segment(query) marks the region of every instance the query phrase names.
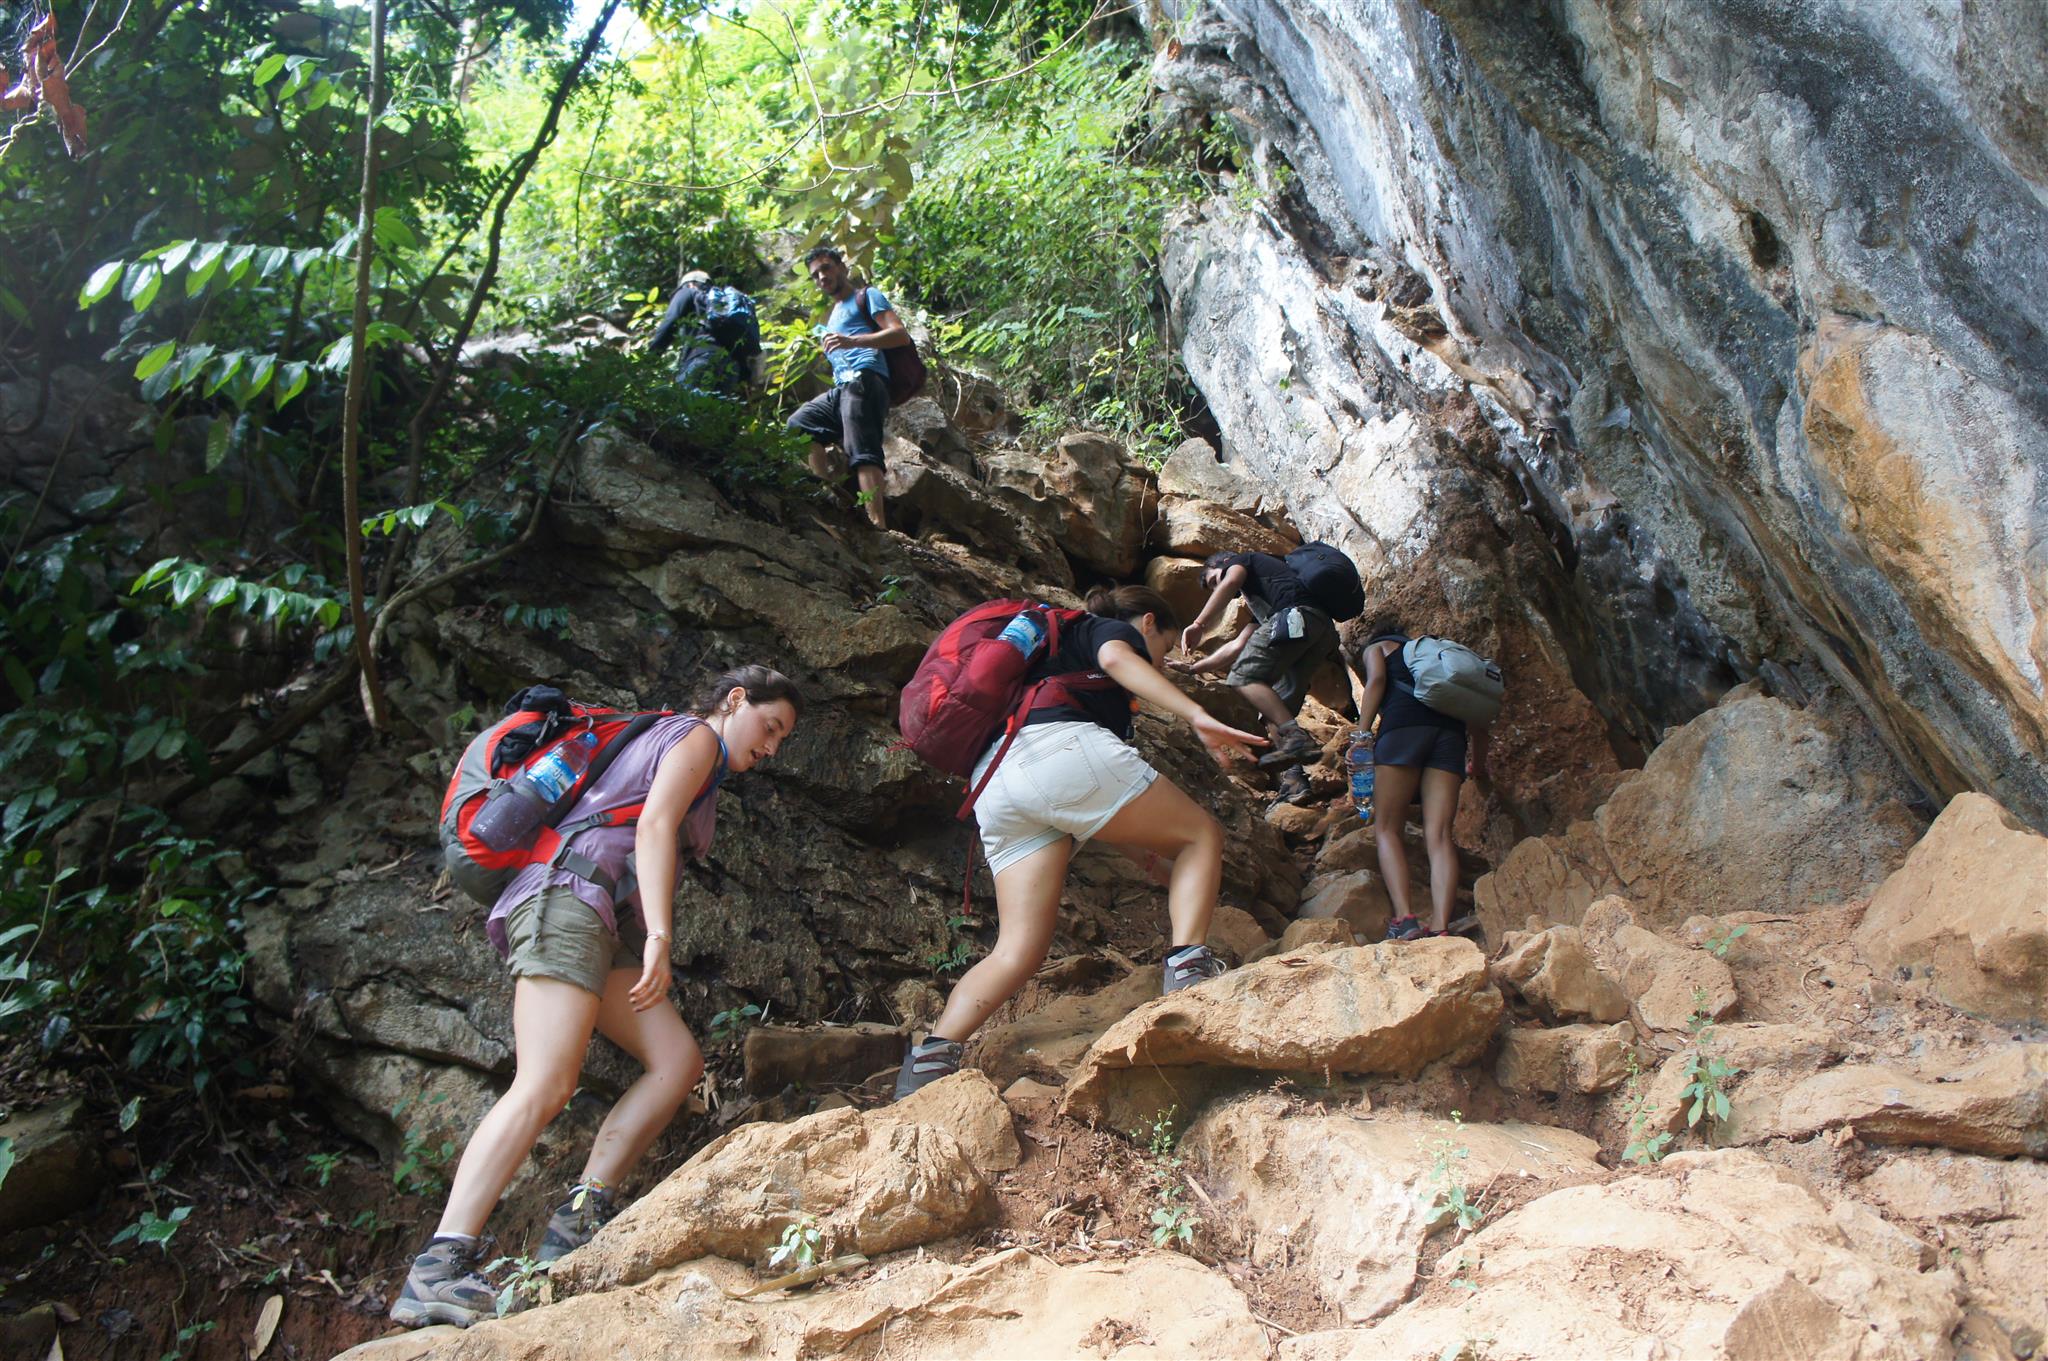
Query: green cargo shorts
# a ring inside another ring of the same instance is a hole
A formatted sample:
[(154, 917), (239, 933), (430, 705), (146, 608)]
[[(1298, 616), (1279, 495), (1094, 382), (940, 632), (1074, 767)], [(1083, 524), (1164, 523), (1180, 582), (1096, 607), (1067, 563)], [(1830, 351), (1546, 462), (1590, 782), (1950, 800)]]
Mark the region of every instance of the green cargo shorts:
[[(1310, 607), (1297, 607), (1293, 610), (1278, 610), (1258, 624), (1226, 678), (1228, 685), (1263, 684), (1272, 687), (1291, 713), (1298, 712), (1306, 697), (1313, 674), (1326, 658), (1335, 653), (1338, 640), (1335, 625), (1324, 611)], [(1275, 636), (1283, 620), (1298, 610), (1301, 636), (1293, 639)]]
[(625, 940), (608, 929), (596, 911), (576, 897), (568, 887), (549, 887), (512, 908), (505, 920), (509, 969), (514, 977), (544, 977), (565, 981), (602, 997), (610, 971), (620, 968), (641, 969), (645, 938), (635, 931), (633, 940)]

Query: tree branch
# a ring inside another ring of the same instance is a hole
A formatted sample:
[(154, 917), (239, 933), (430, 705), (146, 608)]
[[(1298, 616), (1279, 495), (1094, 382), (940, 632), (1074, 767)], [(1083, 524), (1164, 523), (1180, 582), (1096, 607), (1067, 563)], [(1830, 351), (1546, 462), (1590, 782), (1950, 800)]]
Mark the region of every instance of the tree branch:
[(377, 187), (376, 139), (384, 98), (384, 63), (386, 0), (373, 0), (368, 112), (365, 125), (362, 182), (359, 196), (351, 348), (342, 427), (343, 531), (355, 656), (361, 673), (363, 706), (373, 731), (383, 731), (385, 721), (365, 597), (365, 578), (361, 524), (359, 451), (366, 393), (373, 360), (367, 340), (375, 242)]

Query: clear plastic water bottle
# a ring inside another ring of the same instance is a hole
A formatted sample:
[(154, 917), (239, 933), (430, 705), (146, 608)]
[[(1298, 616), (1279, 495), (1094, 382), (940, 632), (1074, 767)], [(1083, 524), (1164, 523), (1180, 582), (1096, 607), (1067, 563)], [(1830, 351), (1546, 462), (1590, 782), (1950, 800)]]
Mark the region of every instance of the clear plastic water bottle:
[(586, 730), (570, 736), (520, 774), (505, 782), (490, 796), (471, 824), (471, 833), (490, 850), (506, 850), (528, 843), (547, 815), (575, 785), (590, 764), (597, 747), (596, 733)]
[(1019, 613), (1010, 620), (998, 636), (1003, 641), (1014, 647), (1027, 658), (1034, 654), (1045, 638), (1047, 630), (1043, 619), (1037, 610), (1027, 610)]
[(1356, 731), (1346, 757), (1346, 762), (1353, 802), (1361, 819), (1369, 823), (1372, 819), (1375, 776), (1375, 738), (1370, 731)]

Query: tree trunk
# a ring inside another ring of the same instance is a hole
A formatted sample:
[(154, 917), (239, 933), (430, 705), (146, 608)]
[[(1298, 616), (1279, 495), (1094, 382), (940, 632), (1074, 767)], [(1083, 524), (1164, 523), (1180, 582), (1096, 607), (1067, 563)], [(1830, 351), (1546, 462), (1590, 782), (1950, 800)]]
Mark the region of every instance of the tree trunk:
[(366, 121), (362, 185), (359, 198), (358, 231), (350, 361), (346, 390), (342, 435), (344, 514), (343, 534), (346, 553), (349, 601), (364, 709), (374, 731), (385, 727), (384, 705), (371, 644), (371, 625), (366, 606), (360, 498), (360, 434), (372, 362), (367, 342), (377, 202), (376, 136), (383, 105), (386, 0), (373, 0), (368, 109)]

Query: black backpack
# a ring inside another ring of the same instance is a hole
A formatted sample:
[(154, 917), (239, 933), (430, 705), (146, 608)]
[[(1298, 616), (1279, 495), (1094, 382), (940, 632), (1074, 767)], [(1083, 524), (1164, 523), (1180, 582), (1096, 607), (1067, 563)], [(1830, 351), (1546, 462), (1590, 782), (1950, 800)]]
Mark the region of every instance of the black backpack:
[(705, 321), (705, 331), (709, 338), (731, 354), (750, 353), (760, 348), (760, 334), (753, 300), (746, 294), (731, 286), (712, 286), (702, 290), (700, 303)]
[(1313, 604), (1337, 621), (1347, 621), (1357, 617), (1364, 611), (1365, 601), (1361, 578), (1354, 564), (1341, 550), (1325, 542), (1316, 541), (1304, 544), (1286, 555), (1284, 561), (1301, 581)]

